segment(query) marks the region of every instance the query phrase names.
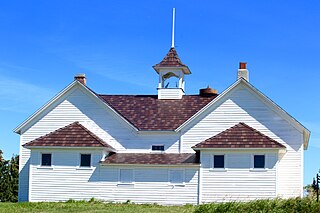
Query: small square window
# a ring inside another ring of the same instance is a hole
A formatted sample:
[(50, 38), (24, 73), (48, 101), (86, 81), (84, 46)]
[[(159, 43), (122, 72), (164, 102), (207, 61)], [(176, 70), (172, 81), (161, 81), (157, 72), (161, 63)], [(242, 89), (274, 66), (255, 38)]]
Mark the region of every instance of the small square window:
[(46, 154), (42, 154), (41, 159), (41, 166), (51, 166), (51, 160), (52, 154), (48, 153)]
[(83, 167), (90, 167), (91, 165), (91, 154), (81, 154), (81, 159), (80, 166)]
[(214, 155), (214, 160), (213, 158), (214, 164), (214, 168), (224, 168), (224, 155)]
[(120, 169), (120, 182), (123, 183), (132, 183), (133, 181), (133, 169)]
[(265, 156), (263, 155), (254, 155), (254, 168), (265, 168)]
[(164, 145), (152, 145), (152, 151), (164, 151)]
[(180, 184), (184, 182), (184, 171), (182, 170), (170, 170), (169, 173), (169, 182), (172, 183), (177, 184), (181, 183)]

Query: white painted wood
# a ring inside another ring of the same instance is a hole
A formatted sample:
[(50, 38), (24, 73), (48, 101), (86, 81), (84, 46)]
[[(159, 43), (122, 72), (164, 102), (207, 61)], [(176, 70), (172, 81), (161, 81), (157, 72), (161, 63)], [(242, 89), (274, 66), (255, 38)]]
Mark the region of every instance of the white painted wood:
[[(78, 157), (82, 150), (62, 149), (52, 149), (52, 168), (44, 167), (40, 167), (40, 160), (41, 150), (37, 149), (32, 151), (31, 171), (32, 189), (29, 200), (33, 202), (44, 201), (62, 201), (70, 199), (80, 200), (94, 198), (110, 201), (123, 202), (129, 200), (136, 203), (182, 204), (188, 203), (197, 204), (198, 168), (183, 168), (184, 180), (184, 185), (170, 184), (168, 174), (171, 169), (182, 169), (178, 167), (163, 167), (115, 166), (100, 166), (98, 162), (102, 156), (102, 151), (92, 150), (86, 150), (92, 153), (92, 168), (79, 168)], [(134, 169), (134, 179), (133, 184), (119, 184), (119, 173), (120, 169)]]
[(158, 99), (181, 99), (184, 93), (182, 89), (178, 88), (158, 88)]
[(290, 123), (276, 113), (257, 97), (255, 93), (253, 93), (245, 87), (239, 86), (228, 94), (215, 105), (212, 105), (207, 111), (187, 125), (183, 130), (182, 135), (182, 152), (190, 152), (192, 151), (191, 147), (196, 144), (221, 132), (241, 122), (245, 122), (245, 123), (286, 146), (286, 153), (279, 158), (278, 169), (278, 185), (277, 196), (286, 197), (294, 197), (301, 196), (303, 186), (301, 181), (303, 175), (301, 172), (302, 166), (301, 162), (303, 149), (303, 133), (299, 131)]
[(243, 87), (236, 88), (222, 99), (219, 104), (211, 107), (206, 114), (202, 114), (199, 118), (193, 121), (184, 131), (182, 137), (183, 145), (182, 152), (188, 152), (192, 151), (191, 146), (215, 135), (235, 125), (240, 122), (244, 122), (257, 130), (281, 143), (287, 147), (286, 153), (279, 159), (278, 178), (278, 188), (277, 195), (283, 197), (292, 197), (301, 196), (302, 188), (302, 176), (301, 171), (302, 167), (301, 163), (302, 155), (303, 134), (300, 132), (284, 119), (274, 112), (253, 93)]
[[(74, 87), (54, 102), (27, 124), (21, 127), (20, 154), (19, 201), (55, 201), (73, 199), (86, 199), (95, 198), (113, 201), (125, 201), (129, 200), (138, 203), (178, 204), (232, 200), (248, 200), (256, 198), (291, 197), (301, 196), (302, 192), (303, 168), (303, 143), (305, 135), (290, 123), (271, 108), (254, 93), (241, 85), (234, 89), (187, 124), (179, 132), (137, 132), (112, 111), (94, 98), (81, 87)], [(225, 170), (217, 170), (212, 168), (212, 159), (213, 151), (201, 154), (201, 168), (196, 167), (184, 168), (185, 180), (185, 185), (173, 185), (169, 183), (168, 172), (173, 167), (163, 166), (159, 167), (137, 166), (101, 166), (97, 164), (106, 153), (102, 150), (91, 149), (93, 166), (89, 168), (79, 168), (79, 155), (85, 150), (77, 149), (53, 149), (53, 166), (49, 168), (39, 167), (41, 149), (34, 149), (30, 159), (30, 150), (25, 149), (21, 146), (30, 141), (76, 121), (79, 122), (95, 134), (112, 146), (119, 152), (136, 153), (151, 153), (151, 144), (164, 144), (166, 153), (190, 153), (194, 152), (191, 147), (216, 134), (240, 122), (244, 122), (249, 125), (286, 146), (286, 154), (278, 154), (271, 150), (237, 151), (223, 150), (215, 151), (225, 154), (225, 163), (227, 167)], [(119, 184), (119, 172), (121, 168), (134, 168), (134, 184)], [(262, 171), (252, 169), (252, 156), (256, 153), (266, 154), (266, 161), (267, 169)]]
[(165, 147), (165, 151), (169, 153), (179, 153), (179, 133), (171, 133), (164, 134), (160, 132), (155, 132), (148, 134), (137, 134), (118, 118), (113, 112), (109, 111), (102, 107), (84, 91), (78, 88), (75, 88), (61, 98), (47, 109), (47, 114), (43, 114), (38, 121), (33, 120), (33, 124), (30, 128), (25, 130), (21, 136), (20, 143), (20, 170), (19, 193), (19, 201), (28, 201), (28, 177), (29, 175), (28, 162), (30, 154), (30, 150), (23, 148), (22, 145), (35, 139), (65, 126), (76, 121), (78, 121), (87, 128), (106, 142), (120, 152), (151, 152), (151, 144), (163, 144)]
[[(207, 152), (202, 152), (201, 156), (202, 168), (202, 202), (222, 202), (238, 200), (246, 201), (247, 200), (263, 199), (274, 198), (276, 195), (276, 170), (277, 154), (273, 152), (254, 151), (255, 153), (248, 151), (227, 151)], [(266, 169), (251, 169), (251, 158), (253, 154), (265, 154), (266, 158)], [(214, 154), (219, 155), (224, 154), (226, 159), (225, 166), (225, 170), (217, 169), (213, 169), (212, 160)]]

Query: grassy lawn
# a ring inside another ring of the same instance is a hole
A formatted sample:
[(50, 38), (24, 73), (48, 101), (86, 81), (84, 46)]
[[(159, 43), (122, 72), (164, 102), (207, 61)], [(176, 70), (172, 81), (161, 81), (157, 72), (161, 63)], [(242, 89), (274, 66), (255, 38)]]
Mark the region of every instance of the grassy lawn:
[(78, 212), (76, 213), (84, 212), (88, 213), (99, 212), (122, 213), (130, 212), (139, 213), (147, 213), (151, 212), (162, 213), (181, 213), (186, 213), (194, 211), (195, 207), (190, 205), (182, 206), (168, 206), (152, 205), (124, 204), (112, 204), (96, 202), (91, 203), (89, 202), (83, 202), (65, 203), (62, 202), (58, 203), (0, 203), (0, 212), (8, 213), (15, 212), (28, 212), (32, 213), (45, 212)]
[(320, 213), (320, 203), (315, 202), (315, 200), (306, 198), (294, 198), (290, 199), (257, 200), (248, 202), (237, 202), (215, 203), (204, 204), (197, 206), (188, 205), (182, 206), (162, 206), (153, 204), (145, 205), (118, 203), (104, 203), (96, 201), (88, 202), (82, 201), (74, 202), (44, 203), (0, 203), (0, 213), (22, 212), (30, 212), (34, 213), (43, 212), (75, 212), (79, 213), (84, 212), (99, 212), (126, 213), (130, 212), (137, 213), (147, 213), (151, 212), (162, 213), (192, 213), (190, 212), (199, 213), (244, 213)]

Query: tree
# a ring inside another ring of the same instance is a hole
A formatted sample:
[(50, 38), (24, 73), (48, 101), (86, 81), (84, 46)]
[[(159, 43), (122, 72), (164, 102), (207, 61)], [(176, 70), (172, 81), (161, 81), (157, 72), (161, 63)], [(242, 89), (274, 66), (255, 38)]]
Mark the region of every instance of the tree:
[(17, 202), (18, 198), (18, 186), (19, 166), (19, 156), (14, 154), (10, 160), (5, 160), (2, 155), (3, 153), (0, 149), (0, 201), (3, 202)]

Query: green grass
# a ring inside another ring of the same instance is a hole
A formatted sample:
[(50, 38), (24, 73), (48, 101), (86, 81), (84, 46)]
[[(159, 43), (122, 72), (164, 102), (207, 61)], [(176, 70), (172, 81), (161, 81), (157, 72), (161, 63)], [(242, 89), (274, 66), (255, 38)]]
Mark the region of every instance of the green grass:
[(315, 200), (307, 198), (294, 198), (290, 199), (283, 199), (261, 200), (257, 200), (249, 202), (236, 202), (220, 203), (216, 203), (204, 204), (199, 206), (195, 209), (195, 213), (204, 213), (208, 212), (221, 213), (227, 212), (234, 213), (240, 213), (244, 212), (253, 213), (308, 213), (320, 213), (320, 203), (317, 203)]
[(0, 203), (0, 212), (9, 213), (19, 212), (23, 213), (28, 212), (32, 213), (47, 212), (57, 212), (61, 213), (65, 212), (84, 213), (108, 212), (113, 213), (125, 213), (129, 212), (138, 213), (147, 213), (151, 212), (160, 213), (186, 213), (194, 211), (195, 207), (191, 205), (179, 206), (163, 206), (152, 204), (146, 204), (142, 205), (134, 204), (119, 204), (113, 203), (91, 202), (85, 202), (81, 201), (79, 202), (68, 202), (50, 203), (46, 202), (36, 203)]
[(306, 198), (302, 199), (296, 198), (294, 199), (283, 199), (263, 200), (259, 200), (248, 202), (238, 202), (216, 203), (205, 204), (197, 206), (188, 205), (182, 206), (164, 206), (153, 204), (148, 204), (142, 205), (127, 203), (105, 203), (94, 200), (88, 202), (82, 201), (74, 201), (54, 203), (42, 202), (44, 203), (0, 203), (0, 212), (10, 213), (13, 212), (30, 212), (34, 213), (43, 212), (75, 212), (79, 213), (84, 212), (88, 213), (99, 212), (125, 213), (129, 212), (140, 213), (147, 213), (151, 212), (162, 213), (186, 213), (190, 212), (199, 213), (223, 213), (227, 212), (232, 213), (298, 213), (320, 213), (320, 203), (318, 203), (313, 200)]

